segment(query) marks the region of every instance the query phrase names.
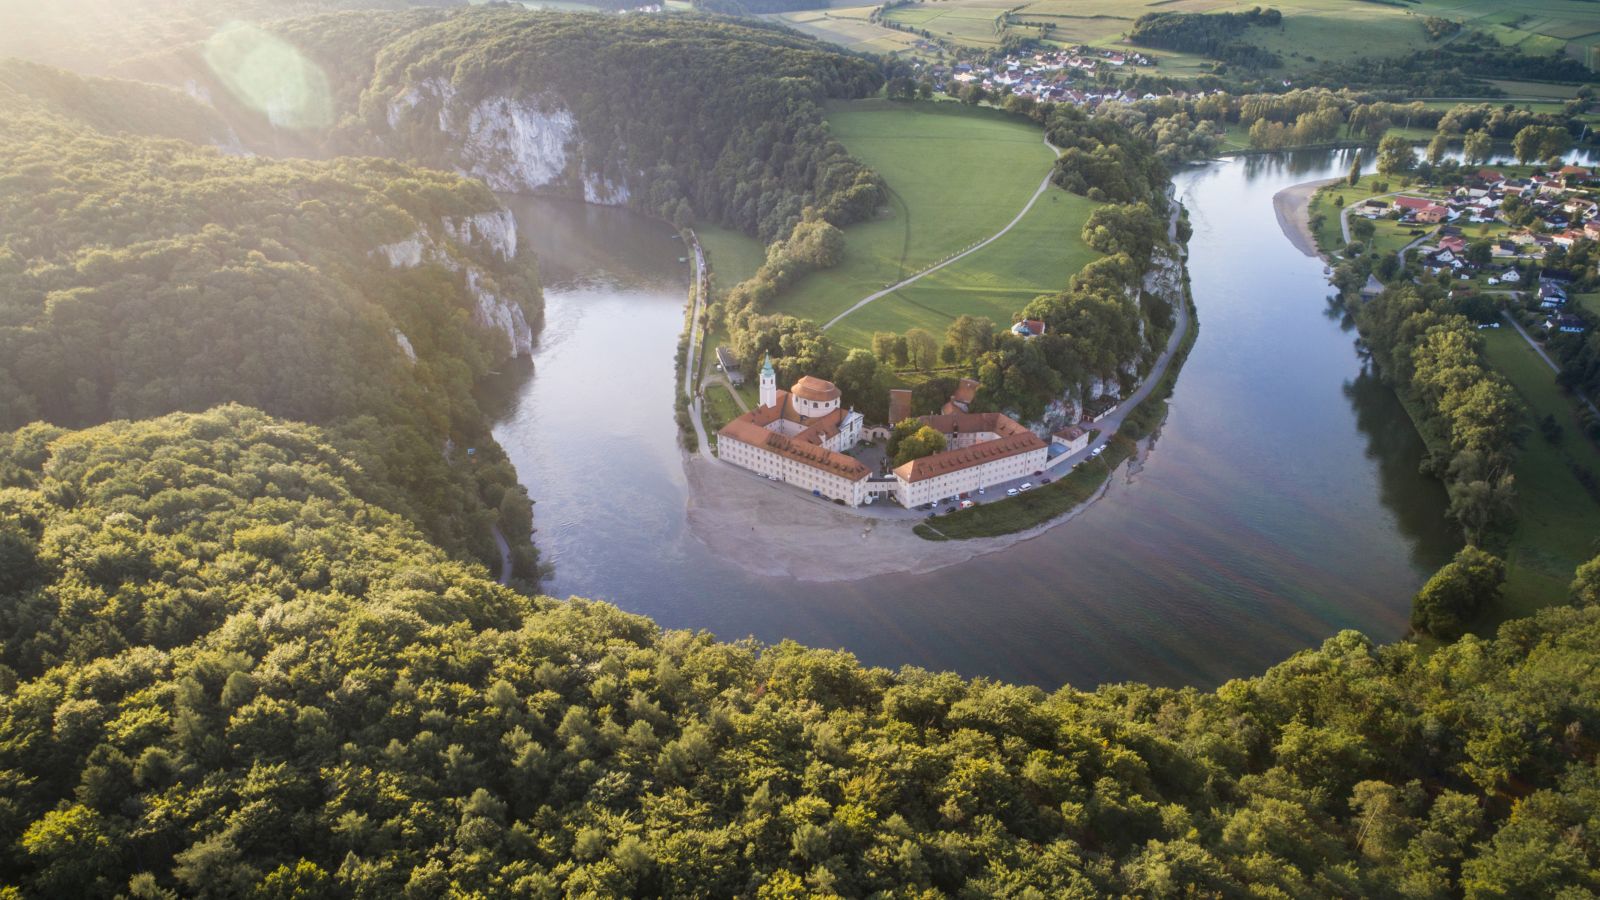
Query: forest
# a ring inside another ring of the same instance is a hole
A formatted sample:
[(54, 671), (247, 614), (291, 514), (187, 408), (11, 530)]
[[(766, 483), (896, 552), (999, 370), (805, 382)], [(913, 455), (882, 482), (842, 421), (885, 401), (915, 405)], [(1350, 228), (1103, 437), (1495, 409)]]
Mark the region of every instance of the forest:
[(865, 668), (847, 654), (670, 631), (601, 603), (529, 597), (491, 583), (482, 567), (452, 561), (402, 519), (360, 499), (368, 476), (321, 430), (228, 406), (76, 431), (36, 424), (0, 437), (0, 780), (0, 880), (12, 896), (425, 897), (459, 894), (522, 896), (1143, 896), (1578, 897), (1600, 889), (1600, 783), (1594, 738), (1600, 721), (1600, 562), (1583, 567), (1572, 604), (1428, 651), (1414, 642), (1379, 647), (1352, 631), (1214, 692), (1127, 684), (1050, 692), (920, 670)]
[(1159, 12), (1143, 14), (1135, 21), (1126, 39), (1134, 44), (1203, 55), (1230, 64), (1253, 69), (1274, 68), (1282, 63), (1277, 55), (1242, 38), (1250, 27), (1272, 27), (1281, 24), (1282, 14), (1277, 10), (1257, 7), (1245, 12), (1196, 13)]
[(1470, 542), (1491, 543), (1506, 536), (1515, 518), (1513, 460), (1527, 428), (1522, 405), (1503, 376), (1485, 362), (1476, 324), (1462, 312), (1458, 302), (1436, 286), (1406, 285), (1394, 286), (1354, 311), (1356, 323), (1380, 374), (1408, 404), (1430, 450), (1428, 468), (1445, 482), (1450, 500), (1448, 513), (1461, 527)]
[[(881, 179), (847, 154), (827, 130), (820, 105), (829, 98), (858, 98), (878, 91), (884, 79), (875, 60), (838, 51), (776, 25), (708, 16), (625, 16), (479, 8), (465, 11), (346, 12), (266, 23), (262, 28), (291, 47), (327, 79), (328, 125), (290, 136), (308, 152), (328, 154), (368, 153), (403, 158), (445, 168), (468, 168), (460, 154), (469, 135), (444, 131), (445, 105), (464, 122), (478, 103), (502, 97), (570, 113), (576, 124), (575, 147), (563, 148), (582, 162), (549, 190), (583, 196), (582, 175), (625, 186), (628, 206), (683, 226), (705, 223), (735, 228), (769, 242), (787, 235), (809, 207), (838, 226), (868, 217), (886, 200)], [(131, 74), (176, 83), (192, 80), (206, 85), (241, 133), (277, 135), (262, 112), (236, 102), (197, 46), (185, 45), (124, 68)]]
[[(93, 81), (27, 64), (0, 65), (0, 110), (8, 125), (0, 138), (0, 362), (0, 428), (15, 428), (39, 418), (71, 427), (241, 401), (287, 417), (324, 424), (374, 478), (372, 498), (412, 518), (433, 541), (457, 553), (498, 560), (488, 528), (497, 522), (524, 539), (530, 526), (526, 497), (493, 441), (472, 392), (476, 380), (513, 352), (504, 334), (474, 323), (474, 311), (492, 299), (536, 324), (543, 306), (531, 257), (454, 237), (475, 217), (498, 215), (498, 202), (479, 182), (372, 158), (318, 162), (224, 155), (211, 148), (143, 135), (194, 134), (217, 124), (205, 109), (170, 89)], [(379, 249), (415, 237), (432, 245), (435, 257), (398, 268)], [(517, 564), (524, 577), (536, 576), (536, 554), (520, 539)]]

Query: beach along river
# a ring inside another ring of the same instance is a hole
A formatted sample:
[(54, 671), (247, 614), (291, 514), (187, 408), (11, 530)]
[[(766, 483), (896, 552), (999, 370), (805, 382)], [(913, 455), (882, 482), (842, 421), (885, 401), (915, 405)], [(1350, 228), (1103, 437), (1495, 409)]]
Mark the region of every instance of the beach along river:
[[(625, 212), (553, 200), (507, 198), (539, 257), (548, 308), (531, 375), (517, 384), (495, 431), (535, 500), (536, 541), (554, 570), (547, 592), (605, 599), (668, 626), (850, 650), (868, 664), (946, 669), (1054, 687), (1128, 680), (1207, 686), (1260, 670), (1347, 627), (1388, 642), (1404, 634), (1410, 595), (1457, 547), (1443, 521), (1444, 490), (1416, 473), (1423, 448), (1392, 394), (1363, 373), (1352, 330), (1327, 308), (1323, 263), (1295, 250), (1278, 225), (1272, 197), (1286, 186), (1345, 173), (1350, 157), (1337, 151), (1230, 159), (1182, 171), (1174, 180), (1194, 224), (1189, 260), (1201, 333), (1173, 394), (1171, 413), (1148, 455), (1116, 476), (1106, 495), (1081, 515), (1027, 541), (951, 567), (822, 583), (763, 575), (709, 551), (688, 526), (689, 487), (673, 421), (673, 359), (688, 290), (687, 251), (667, 224)], [(813, 563), (821, 570), (838, 564), (821, 551)], [(711, 477), (749, 477), (712, 468)]]

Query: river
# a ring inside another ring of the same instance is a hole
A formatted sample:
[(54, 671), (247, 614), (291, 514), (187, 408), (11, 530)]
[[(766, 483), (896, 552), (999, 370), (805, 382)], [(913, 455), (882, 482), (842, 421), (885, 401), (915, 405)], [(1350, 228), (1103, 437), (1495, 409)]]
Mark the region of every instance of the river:
[(1083, 515), (1008, 549), (937, 571), (822, 583), (758, 576), (711, 554), (686, 526), (687, 485), (673, 421), (673, 357), (688, 289), (687, 251), (665, 223), (619, 211), (545, 199), (508, 198), (541, 261), (547, 307), (530, 377), (520, 382), (495, 432), (534, 498), (538, 545), (554, 570), (547, 592), (604, 599), (670, 627), (851, 650), (866, 664), (943, 669), (1053, 687), (1131, 680), (1206, 687), (1263, 669), (1348, 627), (1388, 642), (1404, 634), (1410, 595), (1455, 549), (1441, 486), (1416, 474), (1423, 448), (1392, 394), (1363, 373), (1350, 326), (1328, 311), (1322, 263), (1296, 252), (1278, 226), (1271, 198), (1284, 186), (1345, 173), (1350, 157), (1339, 151), (1235, 158), (1181, 171), (1174, 180), (1194, 224), (1190, 266), (1201, 332), (1173, 395), (1171, 413), (1147, 457)]

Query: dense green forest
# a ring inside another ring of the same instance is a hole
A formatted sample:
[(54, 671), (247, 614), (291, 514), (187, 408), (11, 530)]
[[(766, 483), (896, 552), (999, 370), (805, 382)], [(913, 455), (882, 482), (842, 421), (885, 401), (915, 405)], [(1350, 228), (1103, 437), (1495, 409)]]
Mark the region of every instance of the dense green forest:
[(1382, 376), (1406, 402), (1430, 450), (1427, 469), (1444, 481), (1450, 496), (1449, 514), (1471, 540), (1481, 542), (1504, 537), (1515, 518), (1513, 461), (1527, 427), (1522, 406), (1506, 379), (1485, 362), (1476, 323), (1465, 315), (1459, 302), (1435, 286), (1403, 285), (1389, 288), (1377, 298), (1358, 307), (1354, 314), (1364, 343)]
[(847, 654), (665, 631), (605, 604), (526, 597), (491, 583), (481, 568), (451, 561), (399, 517), (358, 499), (368, 478), (326, 433), (234, 406), (73, 432), (37, 424), (0, 438), (0, 844), (0, 880), (21, 896), (433, 897), (438, 896), (937, 896), (1582, 897), (1600, 889), (1600, 781), (1594, 736), (1600, 728), (1600, 565), (1587, 566), (1572, 605), (1428, 652), (1412, 642), (1379, 648), (1353, 632), (1213, 693), (1124, 685), (1050, 692), (922, 671), (864, 668)]
[(533, 104), (551, 116), (569, 112), (577, 127), (573, 146), (545, 148), (546, 157), (564, 151), (568, 169), (547, 189), (582, 196), (586, 177), (626, 187), (629, 206), (683, 225), (704, 222), (736, 228), (768, 241), (786, 236), (808, 208), (837, 225), (867, 218), (887, 200), (880, 178), (847, 154), (822, 121), (823, 100), (867, 96), (883, 85), (877, 61), (837, 50), (777, 25), (707, 16), (628, 16), (542, 12), (498, 8), (465, 11), (345, 12), (265, 24), (261, 27), (311, 66), (329, 109), (321, 128), (285, 134), (230, 93), (225, 72), (207, 63), (204, 48), (181, 47), (125, 68), (132, 75), (204, 84), (243, 136), (289, 141), (298, 152), (393, 155), (440, 167), (470, 169), (474, 162), (462, 155), (469, 127), (483, 102), (502, 99)]
[(1204, 55), (1231, 64), (1255, 69), (1276, 67), (1282, 63), (1278, 56), (1242, 38), (1250, 27), (1275, 27), (1282, 22), (1282, 14), (1278, 10), (1256, 8), (1240, 13), (1202, 13), (1156, 12), (1139, 16), (1126, 38), (1133, 44)]
[[(202, 107), (168, 90), (82, 82), (65, 73), (12, 64), (0, 68), (0, 222), (0, 429), (42, 418), (67, 427), (242, 401), (296, 419), (326, 424), (374, 477), (375, 499), (417, 521), (433, 540), (455, 552), (497, 559), (488, 527), (498, 520), (521, 539), (528, 534), (527, 501), (488, 433), (472, 391), (476, 380), (512, 352), (505, 334), (474, 322), (489, 299), (536, 323), (542, 306), (531, 258), (452, 237), (476, 217), (498, 215), (499, 204), (481, 183), (374, 159), (315, 162), (231, 156), (189, 143), (140, 136), (189, 132), (215, 123)], [(420, 234), (436, 254), (410, 267), (392, 265), (379, 248)], [(518, 558), (523, 575), (535, 574), (534, 551), (528, 546)]]
[[(380, 53), (371, 89), (362, 98), (367, 131), (381, 135), (392, 100), (425, 79), (444, 78), (455, 88), (453, 103), (465, 107), (490, 94), (552, 95), (570, 108), (581, 133), (586, 165), (594, 172), (629, 185), (633, 205), (686, 225), (698, 219), (737, 228), (769, 240), (787, 235), (808, 206), (837, 226), (869, 217), (887, 199), (880, 178), (847, 154), (823, 123), (821, 103), (827, 98), (862, 98), (882, 86), (880, 67), (869, 59), (841, 53), (781, 27), (698, 17), (569, 15), (495, 11), (461, 14), (397, 40)], [(401, 136), (403, 145), (424, 159), (442, 152), (453, 137), (426, 130)], [(431, 111), (421, 106), (399, 126), (428, 122)]]

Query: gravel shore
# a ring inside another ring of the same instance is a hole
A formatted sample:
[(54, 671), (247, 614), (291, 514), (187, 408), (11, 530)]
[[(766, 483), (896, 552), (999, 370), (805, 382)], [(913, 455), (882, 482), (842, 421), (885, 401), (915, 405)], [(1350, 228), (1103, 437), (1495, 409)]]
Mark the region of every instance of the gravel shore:
[(879, 519), (857, 516), (784, 485), (769, 482), (732, 466), (696, 456), (687, 460), (686, 471), (690, 488), (687, 515), (691, 532), (719, 556), (757, 574), (820, 582), (848, 581), (901, 572), (929, 572), (1011, 547), (1077, 517), (1101, 497), (1113, 482), (1134, 475), (1127, 466), (1118, 469), (1095, 496), (1067, 514), (1023, 532), (991, 538), (951, 541), (928, 541), (912, 533), (916, 521)]
[(1274, 196), (1273, 201), (1279, 224), (1285, 235), (1294, 246), (1307, 256), (1314, 257), (1318, 256), (1315, 239), (1310, 226), (1308, 209), (1311, 196), (1321, 187), (1341, 180), (1336, 177), (1308, 182), (1283, 189)]

